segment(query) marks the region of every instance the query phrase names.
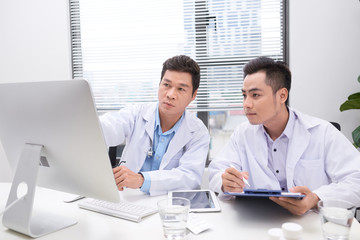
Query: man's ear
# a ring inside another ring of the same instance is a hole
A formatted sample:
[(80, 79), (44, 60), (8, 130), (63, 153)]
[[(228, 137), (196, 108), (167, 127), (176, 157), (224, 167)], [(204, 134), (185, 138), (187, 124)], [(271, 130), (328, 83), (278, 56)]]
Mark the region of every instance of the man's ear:
[(288, 90), (285, 88), (281, 88), (280, 90), (279, 88), (279, 93), (280, 101), (281, 103), (285, 103), (288, 98)]
[(193, 92), (192, 101), (196, 98), (196, 97), (198, 90), (199, 89), (195, 90), (194, 94)]

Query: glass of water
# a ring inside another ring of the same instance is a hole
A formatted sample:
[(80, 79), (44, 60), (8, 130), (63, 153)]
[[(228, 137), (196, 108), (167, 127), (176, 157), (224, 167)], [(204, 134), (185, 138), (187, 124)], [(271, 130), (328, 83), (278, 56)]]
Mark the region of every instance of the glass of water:
[(171, 198), (163, 199), (158, 202), (158, 208), (163, 228), (164, 234), (167, 239), (183, 239), (186, 235), (186, 230), (187, 218), (190, 206), (190, 201), (187, 199), (179, 197), (173, 197)]
[(318, 205), (319, 211), (322, 224), (322, 229), (323, 235), (325, 240), (345, 240), (349, 239), (349, 235), (351, 226), (354, 216), (356, 208), (354, 205), (346, 201), (340, 200), (328, 199), (330, 200), (319, 200)]

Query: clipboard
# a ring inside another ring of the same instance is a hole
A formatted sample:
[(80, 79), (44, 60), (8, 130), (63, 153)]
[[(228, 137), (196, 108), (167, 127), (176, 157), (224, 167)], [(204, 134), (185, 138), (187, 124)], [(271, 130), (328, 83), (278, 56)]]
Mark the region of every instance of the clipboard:
[(286, 197), (295, 198), (300, 200), (304, 198), (306, 196), (300, 193), (284, 192), (283, 192), (280, 190), (257, 189), (244, 189), (244, 191), (239, 193), (240, 192), (224, 192), (224, 194), (231, 195), (239, 197), (272, 197), (270, 196), (277, 197)]

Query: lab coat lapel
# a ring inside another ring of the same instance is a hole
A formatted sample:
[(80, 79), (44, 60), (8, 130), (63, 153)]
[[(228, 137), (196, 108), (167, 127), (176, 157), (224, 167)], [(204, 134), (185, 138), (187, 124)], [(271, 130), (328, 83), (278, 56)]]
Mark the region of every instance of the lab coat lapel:
[[(139, 146), (139, 150), (140, 148), (142, 152), (143, 150), (146, 155), (150, 147), (152, 147), (154, 131), (155, 118), (155, 114), (154, 113), (156, 110), (156, 104), (152, 105), (150, 107), (143, 110), (142, 115), (145, 122), (144, 125), (147, 143), (145, 141), (143, 146)], [(136, 167), (140, 170), (143, 165), (145, 161), (146, 156), (144, 156), (142, 161), (140, 161), (138, 166)]]
[(145, 127), (146, 134), (148, 135), (151, 140), (151, 142), (153, 141), (154, 129), (154, 123), (154, 119), (149, 119), (152, 120), (153, 120), (153, 121), (150, 121), (146, 122), (144, 127)]
[(156, 104), (154, 104), (150, 107), (148, 108), (143, 110), (142, 114), (145, 122), (145, 126), (144, 127), (147, 134), (150, 138), (152, 143), (153, 139), (154, 131), (155, 118)]
[(185, 115), (183, 121), (170, 142), (167, 150), (163, 157), (159, 168), (162, 169), (166, 166), (175, 155), (176, 154), (191, 140), (193, 130), (191, 130), (188, 124), (188, 122), (190, 115), (189, 113), (185, 113)]
[(288, 189), (289, 189), (294, 186), (294, 182), (293, 180), (295, 167), (302, 155), (306, 149), (309, 143), (311, 135), (307, 128), (306, 128), (298, 121), (297, 120), (294, 127), (293, 136), (289, 140), (289, 144), (286, 163), (286, 171), (287, 185)]

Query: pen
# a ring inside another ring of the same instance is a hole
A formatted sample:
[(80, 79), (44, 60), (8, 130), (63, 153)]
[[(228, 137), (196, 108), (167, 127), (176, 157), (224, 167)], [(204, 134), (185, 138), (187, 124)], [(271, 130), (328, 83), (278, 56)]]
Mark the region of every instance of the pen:
[[(242, 179), (247, 186), (250, 187), (250, 185), (247, 180), (246, 178), (245, 180), (244, 176)], [(231, 163), (230, 166), (231, 167), (237, 170)]]
[(123, 161), (119, 161), (117, 165), (115, 166), (117, 167), (121, 166), (121, 165), (126, 163), (126, 161), (124, 159)]

